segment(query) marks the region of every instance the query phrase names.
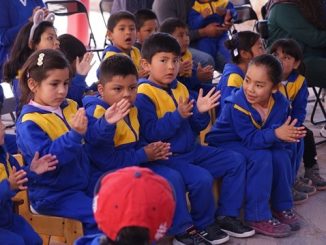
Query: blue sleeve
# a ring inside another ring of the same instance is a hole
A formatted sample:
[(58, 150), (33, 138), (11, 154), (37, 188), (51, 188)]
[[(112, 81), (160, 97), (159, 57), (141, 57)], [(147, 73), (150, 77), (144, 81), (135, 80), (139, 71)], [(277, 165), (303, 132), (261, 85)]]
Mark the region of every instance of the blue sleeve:
[(226, 9), (230, 10), (231, 16), (232, 16), (232, 20), (235, 21), (237, 20), (238, 16), (236, 9), (235, 9), (233, 4), (230, 2), (229, 2), (226, 8)]
[(188, 25), (190, 30), (194, 30), (202, 28), (204, 24), (204, 19), (201, 14), (193, 9), (191, 9), (188, 14)]
[(58, 166), (67, 164), (68, 163), (74, 163), (78, 158), (82, 150), (82, 135), (73, 130), (71, 130), (54, 140), (52, 141), (48, 136), (38, 125), (31, 121), (24, 122), (17, 123), (17, 142), (19, 147), (23, 153), (26, 160), (27, 164), (29, 164), (33, 158), (36, 151), (38, 151), (41, 157), (48, 154), (56, 155), (58, 162)]
[(149, 97), (143, 94), (137, 94), (136, 103), (137, 108), (141, 108), (138, 111), (139, 115), (139, 119), (143, 135), (148, 142), (153, 142), (161, 140), (166, 141), (174, 136), (180, 128), (184, 120), (181, 116), (177, 109), (175, 111), (166, 113), (162, 118), (157, 118), (156, 110), (155, 106)]
[(306, 79), (303, 84), (295, 98), (292, 103), (292, 105), (291, 118), (294, 119), (294, 118), (298, 119), (298, 124), (297, 122), (296, 126), (302, 126), (302, 125), (304, 122), (306, 115), (306, 110), (308, 99), (308, 94), (309, 96)]
[(5, 203), (13, 197), (16, 193), (16, 192), (10, 189), (10, 185), (8, 179), (5, 179), (0, 182), (0, 198), (1, 204), (3, 204)]
[(81, 76), (83, 75), (76, 74), (71, 81), (68, 91), (67, 98), (69, 98), (77, 102), (79, 104), (77, 105), (82, 105), (82, 99), (87, 88), (88, 87), (85, 80), (86, 78), (86, 76)]
[(189, 119), (192, 130), (196, 132), (196, 133), (200, 133), (200, 131), (204, 130), (208, 125), (210, 120), (210, 116), (208, 112), (204, 113), (200, 113), (198, 110), (197, 106), (195, 105), (193, 109), (193, 114)]
[(234, 128), (235, 132), (241, 139), (242, 144), (247, 148), (252, 150), (259, 149), (265, 149), (270, 147), (277, 142), (282, 142), (275, 136), (275, 128), (257, 129), (253, 124), (249, 116), (233, 108), (231, 110), (231, 115), (232, 125)]

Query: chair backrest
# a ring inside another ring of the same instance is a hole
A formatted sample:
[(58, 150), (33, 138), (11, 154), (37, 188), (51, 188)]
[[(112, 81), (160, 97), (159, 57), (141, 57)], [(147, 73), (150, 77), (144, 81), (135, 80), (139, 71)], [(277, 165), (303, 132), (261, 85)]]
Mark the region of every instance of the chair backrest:
[(269, 35), (268, 30), (268, 21), (266, 20), (259, 20), (261, 21), (257, 21), (255, 27), (256, 30), (260, 35), (262, 39), (267, 40)]
[(237, 20), (233, 23), (238, 24), (239, 24), (249, 20), (258, 20), (257, 14), (256, 13), (253, 9), (253, 8), (247, 5), (243, 5), (239, 6), (236, 6), (235, 8), (237, 12), (238, 16)]
[(112, 7), (113, 3), (114, 0), (101, 0), (99, 3), (99, 7), (105, 26), (107, 23), (107, 19), (105, 17), (105, 13), (110, 14), (111, 12)]
[(90, 22), (87, 8), (86, 7), (81, 1), (77, 0), (46, 0), (45, 3), (46, 6), (49, 10), (51, 12), (58, 16), (68, 16), (76, 14), (83, 14), (86, 16), (88, 25), (90, 32), (90, 36), (89, 40), (88, 45), (90, 48), (92, 41), (95, 47), (97, 47), (97, 46), (96, 42)]

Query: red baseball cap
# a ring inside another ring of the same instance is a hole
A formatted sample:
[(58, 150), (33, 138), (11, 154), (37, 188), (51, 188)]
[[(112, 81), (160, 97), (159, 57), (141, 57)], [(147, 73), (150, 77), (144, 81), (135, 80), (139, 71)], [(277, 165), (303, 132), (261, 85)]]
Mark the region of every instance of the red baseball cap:
[(158, 240), (164, 236), (168, 228), (171, 226), (175, 209), (175, 201), (173, 191), (170, 185), (164, 178), (153, 173), (150, 169), (137, 167), (127, 167), (105, 175), (100, 181), (96, 189), (97, 194), (94, 198), (93, 205), (95, 219), (100, 229), (112, 240), (116, 240), (118, 234), (121, 229), (126, 227), (133, 226), (148, 228), (151, 241)]

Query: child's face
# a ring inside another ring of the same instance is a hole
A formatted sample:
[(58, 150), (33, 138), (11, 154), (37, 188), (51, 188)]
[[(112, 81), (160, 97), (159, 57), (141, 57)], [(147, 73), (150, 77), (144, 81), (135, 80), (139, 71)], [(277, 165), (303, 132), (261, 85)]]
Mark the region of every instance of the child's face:
[(287, 54), (283, 52), (284, 51), (280, 48), (279, 48), (272, 54), (276, 57), (281, 61), (283, 69), (283, 78), (285, 81), (293, 70), (298, 69), (299, 65), (300, 65), (300, 61), (296, 60), (294, 57)]
[(184, 54), (187, 50), (189, 46), (190, 40), (188, 33), (188, 30), (185, 28), (177, 27), (173, 33), (172, 34), (177, 40), (181, 48), (181, 53)]
[(48, 77), (40, 82), (39, 84), (31, 78), (28, 81), (28, 85), (34, 96), (34, 101), (42, 105), (47, 106), (51, 106), (56, 108), (59, 107), (66, 97), (68, 92), (69, 82), (69, 71), (67, 67), (63, 69), (55, 69), (47, 71)]
[(156, 19), (153, 19), (145, 21), (142, 27), (141, 26), (138, 32), (137, 30), (137, 38), (138, 42), (142, 44), (152, 33), (156, 32), (158, 28), (158, 24)]
[(261, 39), (259, 38), (256, 42), (251, 48), (252, 55), (253, 57), (251, 58), (254, 58), (255, 57), (266, 53), (264, 46)]
[(0, 119), (0, 146), (4, 145), (5, 130), (5, 126)]
[(114, 28), (112, 32), (108, 30), (108, 36), (111, 41), (112, 41), (113, 45), (117, 47), (121, 50), (126, 53), (129, 53), (136, 40), (136, 31), (135, 24), (132, 20), (126, 19), (121, 19)]
[(131, 105), (133, 105), (136, 98), (137, 92), (137, 77), (131, 74), (124, 77), (119, 75), (115, 76), (114, 75), (111, 81), (106, 82), (103, 86), (101, 83), (98, 85), (98, 90), (102, 98), (105, 102), (111, 106), (115, 103), (116, 103), (125, 98), (129, 101)]
[(150, 80), (159, 85), (163, 87), (168, 87), (169, 84), (174, 80), (175, 80), (179, 71), (179, 65), (180, 57), (175, 54), (171, 52), (157, 52), (152, 58), (151, 63), (143, 59), (143, 63), (142, 63), (144, 70), (150, 72), (149, 79)]
[(263, 107), (266, 107), (272, 94), (275, 90), (275, 87), (273, 83), (270, 79), (268, 75), (268, 71), (264, 65), (259, 65), (251, 64), (248, 68), (243, 84), (243, 89), (247, 100), (250, 104), (255, 105), (259, 105)]
[(39, 43), (35, 45), (35, 50), (48, 49), (59, 49), (60, 41), (59, 43), (55, 29), (51, 27), (48, 27), (41, 35), (40, 41)]

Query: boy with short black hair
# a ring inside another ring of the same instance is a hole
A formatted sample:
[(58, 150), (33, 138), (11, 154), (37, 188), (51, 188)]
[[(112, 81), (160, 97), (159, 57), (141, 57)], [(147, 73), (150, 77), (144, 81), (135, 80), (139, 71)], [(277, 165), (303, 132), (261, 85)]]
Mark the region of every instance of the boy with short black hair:
[[(177, 40), (169, 34), (163, 33), (157, 33), (150, 36), (144, 43), (142, 50), (142, 64), (145, 70), (150, 72), (148, 80), (144, 80), (139, 84), (136, 105), (139, 109), (139, 119), (142, 130), (140, 135), (148, 142), (162, 140), (170, 143), (172, 155), (168, 160), (158, 160), (160, 164), (176, 170), (181, 174), (190, 194), (191, 212), (194, 224), (199, 231), (198, 236), (212, 244), (220, 244), (228, 240), (228, 235), (221, 231), (219, 227), (231, 235), (239, 237), (248, 237), (254, 235), (254, 230), (244, 225), (237, 219), (243, 202), (245, 173), (245, 161), (242, 156), (229, 150), (200, 145), (196, 139), (200, 131), (207, 127), (210, 119), (208, 111), (216, 106), (220, 95), (212, 89), (204, 97), (202, 89), (199, 90), (198, 98), (196, 102), (190, 97), (187, 88), (181, 83), (176, 80), (178, 72), (181, 51)], [(214, 218), (215, 209), (214, 202), (211, 197), (210, 189), (202, 190), (198, 187), (201, 183), (203, 176), (207, 173), (215, 178), (223, 177), (219, 206)], [(193, 244), (185, 242), (193, 236), (189, 232), (175, 237), (175, 244)]]
[(139, 9), (135, 14), (136, 22), (137, 40), (135, 44), (135, 48), (136, 47), (140, 50), (145, 39), (146, 39), (153, 33), (157, 31), (158, 27), (158, 22), (156, 14), (151, 10), (149, 9)]
[[(94, 178), (91, 182), (96, 182), (98, 177), (105, 172), (114, 170), (130, 166), (140, 166), (149, 168), (169, 181), (174, 188), (176, 199), (176, 210), (172, 226), (169, 231), (169, 235), (177, 235), (183, 232), (192, 225), (192, 220), (187, 208), (186, 199), (186, 189), (181, 175), (175, 170), (159, 164), (155, 160), (170, 158), (170, 144), (159, 141), (149, 143), (141, 144), (139, 132), (143, 129), (139, 126), (138, 115), (138, 109), (133, 105), (137, 94), (137, 71), (131, 60), (126, 56), (117, 54), (108, 58), (101, 63), (99, 70), (100, 83), (98, 84), (99, 96), (86, 96), (83, 101), (91, 127), (97, 125), (101, 139), (97, 139), (97, 145), (93, 142), (87, 142), (86, 147), (91, 160), (94, 174)], [(210, 181), (205, 181), (203, 191), (211, 189)]]
[(178, 81), (182, 82), (196, 98), (198, 92), (200, 88), (204, 88), (204, 93), (206, 93), (214, 86), (210, 83), (213, 77), (214, 68), (211, 66), (202, 67), (201, 64), (193, 64), (192, 53), (188, 50), (189, 46), (190, 40), (188, 32), (188, 27), (184, 22), (177, 18), (168, 18), (161, 24), (160, 28), (160, 32), (168, 33), (175, 37), (179, 44), (181, 48), (181, 55), (179, 72), (177, 77)]
[(131, 13), (127, 11), (120, 11), (110, 15), (107, 26), (107, 37), (111, 42), (112, 44), (107, 46), (103, 52), (104, 59), (109, 57), (118, 53), (123, 54), (129, 56), (135, 65), (138, 71), (140, 71), (140, 58), (141, 58), (139, 49), (134, 46), (136, 39), (136, 21), (135, 16)]

